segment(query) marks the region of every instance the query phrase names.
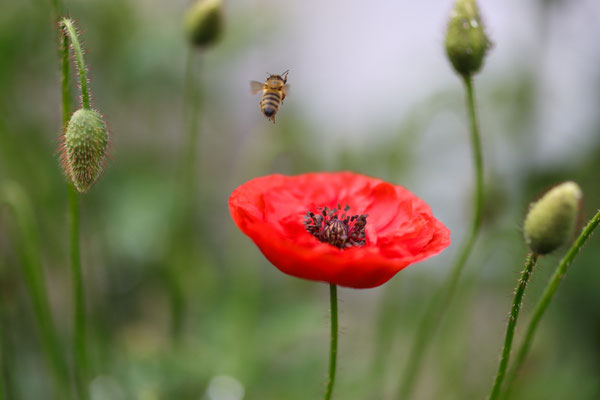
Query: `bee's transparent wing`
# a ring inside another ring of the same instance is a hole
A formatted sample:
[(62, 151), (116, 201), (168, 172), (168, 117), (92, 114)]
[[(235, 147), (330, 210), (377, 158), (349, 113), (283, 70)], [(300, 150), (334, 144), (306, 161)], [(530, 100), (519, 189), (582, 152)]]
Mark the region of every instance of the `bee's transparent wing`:
[(283, 95), (282, 100), (282, 102), (284, 98), (285, 100), (285, 97), (289, 94), (290, 86), (291, 85), (288, 84), (284, 85), (283, 89), (282, 92), (283, 90)]
[(263, 90), (264, 90), (264, 84), (260, 82), (254, 81), (250, 81), (250, 86), (252, 94), (255, 94)]

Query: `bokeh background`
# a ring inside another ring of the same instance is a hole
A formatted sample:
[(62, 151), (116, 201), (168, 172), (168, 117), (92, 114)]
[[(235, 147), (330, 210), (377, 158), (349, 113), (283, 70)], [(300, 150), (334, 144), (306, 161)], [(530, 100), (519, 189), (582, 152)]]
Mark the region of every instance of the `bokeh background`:
[[(444, 57), (443, 38), (452, 1), (388, 2), (226, 0), (226, 28), (219, 44), (194, 56), (201, 92), (198, 158), (190, 212), (183, 219), (177, 209), (182, 157), (187, 153), (184, 117), (184, 70), (188, 48), (180, 23), (188, 1), (128, 0), (65, 0), (66, 7), (80, 28), (89, 67), (94, 106), (106, 117), (112, 132), (111, 158), (105, 174), (89, 194), (82, 196), (81, 235), (89, 327), (92, 399), (306, 400), (321, 397), (325, 387), (329, 345), (328, 289), (326, 284), (304, 281), (279, 273), (234, 225), (229, 216), (226, 199), (235, 187), (254, 177), (272, 173), (298, 173), (320, 170), (353, 170), (405, 186), (429, 203), (435, 213), (452, 231), (453, 244), (444, 254), (408, 268), (378, 289), (340, 291), (341, 328), (338, 379), (334, 395), (338, 399), (393, 399), (422, 313), (445, 278), (470, 221), (473, 178), (463, 88)], [(600, 3), (594, 0), (479, 1), (494, 46), (475, 85), (483, 142), (487, 199), (483, 232), (461, 280), (459, 291), (435, 337), (418, 384), (416, 399), (482, 399), (489, 392), (503, 340), (512, 293), (527, 250), (521, 238), (521, 224), (529, 203), (551, 185), (569, 179), (579, 183), (585, 194), (582, 223), (600, 206)], [(19, 184), (31, 209), (55, 321), (67, 350), (72, 333), (66, 187), (56, 154), (60, 130), (60, 83), (57, 34), (49, 0), (0, 0), (0, 185)], [(596, 234), (576, 260), (541, 325), (514, 399), (600, 399), (600, 245)], [(12, 212), (0, 208), (0, 315), (2, 379), (8, 399), (46, 399), (52, 385), (22, 273), (22, 242)], [(259, 113), (259, 97), (250, 95), (248, 82), (290, 69), (291, 91), (273, 126)], [(564, 249), (541, 260), (529, 288), (517, 333), (517, 345), (534, 304), (561, 257)]]

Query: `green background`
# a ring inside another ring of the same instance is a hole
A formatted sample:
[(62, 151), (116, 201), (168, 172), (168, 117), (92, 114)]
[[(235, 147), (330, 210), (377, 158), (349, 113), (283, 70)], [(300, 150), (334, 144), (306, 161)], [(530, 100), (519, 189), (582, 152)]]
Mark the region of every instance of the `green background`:
[[(327, 80), (336, 78), (334, 70), (298, 82), (315, 82), (311, 89), (294, 87), (294, 65), (288, 65), (292, 90), (274, 125), (259, 115), (258, 98), (249, 96), (247, 81), (263, 79), (266, 49), (245, 76), (227, 74), (247, 48), (258, 48), (280, 34), (289, 36), (294, 16), (268, 2), (226, 3), (226, 29), (221, 43), (195, 57), (201, 92), (198, 162), (187, 198), (193, 203), (182, 218), (177, 194), (182, 181), (181, 162), (187, 151), (183, 108), (185, 59), (188, 49), (180, 27), (185, 2), (71, 0), (66, 8), (80, 29), (90, 73), (93, 106), (104, 115), (111, 129), (111, 153), (105, 174), (88, 194), (81, 196), (81, 241), (87, 305), (92, 399), (228, 399), (206, 394), (213, 377), (231, 375), (245, 388), (245, 399), (302, 400), (320, 398), (325, 390), (329, 345), (328, 286), (281, 275), (231, 222), (226, 200), (233, 189), (254, 176), (324, 170), (352, 170), (406, 186), (432, 205), (435, 214), (451, 228), (453, 245), (443, 254), (406, 269), (380, 288), (368, 290), (340, 289), (340, 345), (335, 399), (393, 399), (417, 325), (433, 294), (445, 278), (469, 222), (472, 177), (463, 89), (447, 63), (441, 66), (450, 83), (424, 89), (432, 96), (394, 92), (383, 101), (391, 108), (396, 97), (409, 104), (383, 121), (374, 117), (367, 132), (347, 137), (340, 130), (331, 139), (310, 112), (311, 97), (330, 96), (332, 107), (343, 110), (349, 98), (328, 92)], [(553, 159), (530, 160), (546, 139), (539, 104), (546, 94), (539, 87), (543, 62), (528, 57), (522, 64), (486, 76), (487, 67), (494, 71), (493, 59), (488, 60), (476, 85), (484, 152), (487, 200), (484, 227), (459, 288), (428, 353), (415, 399), (482, 399), (489, 392), (498, 361), (513, 290), (527, 252), (520, 229), (528, 204), (553, 184), (574, 179), (583, 188), (582, 224), (598, 209), (600, 202), (600, 119), (596, 114), (587, 128), (588, 142)], [(63, 345), (68, 349), (72, 332), (66, 186), (57, 155), (60, 128), (60, 76), (57, 34), (49, 2), (3, 0), (0, 18), (0, 186), (14, 181), (23, 188), (32, 206), (51, 305)], [(575, 261), (541, 325), (514, 399), (600, 399), (600, 245), (596, 234)], [(21, 271), (21, 241), (11, 212), (0, 208), (0, 303), (1, 365), (5, 392), (8, 399), (46, 399), (52, 384)], [(564, 248), (542, 259), (535, 270), (517, 329), (517, 343), (534, 304), (563, 253)], [(549, 36), (557, 16), (580, 5), (541, 1), (535, 8), (534, 26)], [(599, 103), (600, 80), (594, 79), (579, 99)], [(550, 81), (564, 79), (570, 71), (550, 68)], [(380, 102), (373, 100), (363, 114), (379, 115)], [(588, 48), (587, 64), (599, 59), (598, 48)], [(442, 41), (425, 45), (443, 57)], [(486, 21), (495, 19), (481, 3)], [(534, 45), (543, 52), (548, 43), (541, 40)], [(450, 9), (451, 3), (432, 6)], [(173, 307), (181, 312), (174, 321)], [(405, 57), (413, 65), (420, 60)]]

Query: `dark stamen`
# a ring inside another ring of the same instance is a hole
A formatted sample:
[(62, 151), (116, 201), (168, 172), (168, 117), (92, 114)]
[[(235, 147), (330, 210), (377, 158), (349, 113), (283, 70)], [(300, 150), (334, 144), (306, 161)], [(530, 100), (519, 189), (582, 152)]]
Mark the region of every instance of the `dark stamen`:
[(310, 211), (306, 213), (304, 224), (307, 231), (320, 241), (342, 249), (354, 246), (363, 246), (365, 243), (365, 229), (368, 215), (366, 214), (348, 216), (346, 213), (351, 209), (347, 204), (343, 209), (339, 204), (338, 208), (328, 209), (327, 207), (317, 208), (318, 214)]

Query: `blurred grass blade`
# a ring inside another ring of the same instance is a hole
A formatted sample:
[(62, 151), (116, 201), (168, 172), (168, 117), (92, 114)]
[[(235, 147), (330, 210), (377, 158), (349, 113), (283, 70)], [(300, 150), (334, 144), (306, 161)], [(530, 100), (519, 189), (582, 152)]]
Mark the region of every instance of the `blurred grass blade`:
[(24, 279), (34, 308), (34, 312), (45, 354), (54, 376), (57, 394), (56, 398), (65, 399), (69, 398), (69, 383), (67, 366), (50, 310), (40, 253), (40, 248), (36, 225), (31, 204), (27, 196), (18, 184), (11, 182), (0, 185), (0, 204), (5, 204), (12, 210), (17, 224), (18, 236), (18, 250)]

